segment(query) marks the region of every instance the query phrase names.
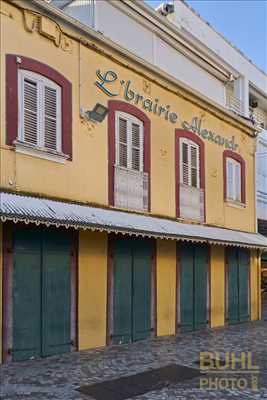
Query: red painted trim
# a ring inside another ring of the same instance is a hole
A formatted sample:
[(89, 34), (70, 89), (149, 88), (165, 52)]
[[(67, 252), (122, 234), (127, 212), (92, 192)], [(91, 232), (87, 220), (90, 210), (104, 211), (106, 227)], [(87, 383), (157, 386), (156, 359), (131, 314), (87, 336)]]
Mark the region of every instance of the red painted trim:
[(109, 204), (114, 206), (114, 178), (115, 152), (115, 115), (116, 111), (121, 111), (130, 114), (134, 116), (143, 122), (144, 126), (144, 172), (149, 173), (148, 188), (148, 212), (151, 208), (150, 183), (150, 172), (151, 168), (150, 151), (150, 136), (151, 124), (150, 120), (145, 113), (133, 105), (122, 101), (116, 100), (108, 100), (108, 107), (109, 111), (108, 116), (108, 161), (109, 177), (108, 188)]
[[(63, 153), (69, 155), (69, 160), (72, 160), (72, 84), (60, 73), (51, 67), (36, 60), (23, 56), (11, 54), (7, 54), (6, 57), (6, 107), (7, 133), (6, 142), (8, 145), (12, 145), (18, 134), (18, 70), (23, 69), (40, 74), (53, 81), (61, 87), (62, 99), (62, 149)], [(17, 63), (17, 57), (20, 57), (21, 62)]]
[(205, 197), (206, 199), (205, 192), (205, 159), (204, 142), (197, 135), (192, 132), (180, 129), (175, 129), (175, 166), (176, 188), (176, 217), (180, 219), (180, 192), (179, 188), (180, 182), (180, 138), (186, 138), (196, 143), (199, 147), (200, 171), (200, 188), (204, 190), (204, 222), (206, 219), (206, 202)]
[(227, 157), (231, 158), (240, 163), (241, 167), (241, 201), (244, 205), (246, 202), (246, 166), (245, 161), (242, 157), (242, 156), (237, 153), (232, 151), (233, 150), (224, 150), (223, 155), (223, 175), (224, 195), (224, 201), (228, 200), (227, 199), (227, 168), (226, 161)]
[(12, 340), (13, 340), (12, 329), (13, 324), (12, 317), (12, 308), (13, 274), (13, 227), (11, 223), (5, 223), (3, 226), (3, 280), (2, 284), (3, 292), (3, 305), (2, 303), (3, 326), (2, 349), (3, 349), (2, 360), (4, 362), (8, 362), (12, 361), (12, 354), (8, 349), (12, 349), (13, 345)]

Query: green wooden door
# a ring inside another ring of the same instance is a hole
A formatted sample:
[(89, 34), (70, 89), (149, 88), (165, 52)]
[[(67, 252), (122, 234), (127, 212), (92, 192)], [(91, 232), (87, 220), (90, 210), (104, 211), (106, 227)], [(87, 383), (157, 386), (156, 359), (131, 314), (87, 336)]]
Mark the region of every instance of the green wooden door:
[(17, 361), (37, 357), (65, 352), (70, 350), (70, 284), (71, 280), (70, 273), (70, 235), (66, 233), (36, 229), (22, 229), (15, 232), (14, 244), (13, 302), (13, 360)]
[(133, 281), (132, 286), (133, 294), (132, 292), (133, 300), (133, 325), (132, 340), (134, 341), (144, 339), (150, 336), (151, 328), (151, 272), (152, 250), (151, 243), (140, 240), (134, 242), (133, 253)]
[(43, 273), (42, 302), (43, 306), (42, 321), (42, 338), (42, 355), (46, 356), (54, 354), (58, 354), (70, 351), (70, 343), (71, 339), (70, 335), (71, 293), (71, 276), (70, 253), (70, 236), (64, 232), (59, 233), (52, 231), (44, 233), (43, 246)]
[(127, 343), (145, 338), (150, 335), (151, 323), (151, 276), (152, 248), (148, 242), (136, 239), (118, 239), (113, 241), (113, 272), (114, 276), (113, 283), (113, 343)]
[(240, 322), (248, 320), (249, 316), (248, 309), (248, 284), (249, 262), (249, 254), (246, 250), (234, 249), (228, 248), (226, 254), (227, 261), (228, 267), (228, 319), (230, 324), (234, 324)]
[(249, 318), (249, 284), (248, 286), (249, 280), (249, 269), (250, 261), (249, 252), (245, 250), (239, 250), (239, 320), (240, 322), (247, 321)]
[(181, 331), (185, 332), (205, 328), (207, 325), (207, 279), (208, 257), (208, 248), (199, 246), (188, 245), (182, 246), (178, 245), (178, 251), (180, 263), (180, 313)]
[(194, 267), (194, 329), (204, 329), (207, 325), (207, 283), (208, 275), (207, 277), (208, 261), (208, 248), (200, 246), (195, 246)]
[(22, 230), (17, 232), (14, 241), (14, 259), (13, 282), (13, 348), (12, 357), (14, 361), (28, 360), (32, 357), (39, 357), (41, 354), (41, 300), (40, 296), (41, 284), (41, 245), (37, 231)]
[(183, 247), (179, 247), (180, 257), (180, 313), (181, 331), (185, 332), (193, 330), (194, 326), (194, 250), (193, 246), (187, 246)]
[(124, 239), (113, 241), (113, 260), (114, 282), (113, 311), (113, 343), (118, 344), (127, 343), (131, 341), (132, 331), (132, 262), (131, 241)]

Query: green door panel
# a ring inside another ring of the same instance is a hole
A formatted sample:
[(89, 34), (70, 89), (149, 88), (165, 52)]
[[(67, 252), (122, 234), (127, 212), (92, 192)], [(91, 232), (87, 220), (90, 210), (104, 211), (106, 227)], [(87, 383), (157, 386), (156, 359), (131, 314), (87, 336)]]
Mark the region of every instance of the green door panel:
[(230, 324), (238, 323), (239, 319), (239, 299), (238, 295), (239, 287), (239, 280), (238, 275), (239, 277), (238, 266), (238, 254), (236, 249), (227, 249), (228, 276), (228, 319)]
[(133, 252), (133, 326), (133, 341), (144, 339), (150, 336), (151, 328), (151, 272), (152, 254), (151, 247), (144, 241), (142, 242), (137, 242)]
[(71, 331), (71, 323), (70, 319), (71, 309), (71, 269), (70, 246), (70, 234), (50, 231), (44, 233), (43, 250), (43, 328), (42, 355), (45, 356), (54, 354), (58, 354), (70, 351)]
[(195, 247), (194, 270), (194, 329), (204, 329), (207, 325), (207, 284), (208, 262), (208, 249), (205, 247), (197, 246)]
[(41, 260), (41, 243), (40, 236), (37, 231), (26, 230), (18, 230), (15, 235), (14, 242), (14, 260), (13, 283), (13, 350), (12, 357), (14, 361), (26, 360), (32, 357), (39, 357), (41, 353)]
[(132, 260), (130, 244), (128, 240), (116, 240), (113, 244), (113, 267), (114, 279), (113, 283), (114, 287), (113, 306), (113, 344), (130, 343), (132, 336)]
[(248, 297), (249, 289), (248, 285), (249, 279), (249, 265), (250, 261), (249, 252), (245, 250), (239, 250), (239, 320), (240, 322), (249, 320), (249, 306)]
[(187, 246), (183, 247), (179, 247), (178, 250), (180, 253), (180, 303), (181, 331), (183, 332), (192, 331), (194, 328), (194, 272), (194, 250), (193, 246)]

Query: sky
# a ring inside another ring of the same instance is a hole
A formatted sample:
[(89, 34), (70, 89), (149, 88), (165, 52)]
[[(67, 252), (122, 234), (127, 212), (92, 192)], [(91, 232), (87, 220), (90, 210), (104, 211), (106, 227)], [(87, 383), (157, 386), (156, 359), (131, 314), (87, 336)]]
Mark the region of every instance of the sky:
[[(204, 19), (212, 25), (215, 30), (219, 32), (239, 49), (256, 65), (267, 73), (267, 0), (187, 0), (186, 2)], [(146, 0), (144, 1), (154, 8), (163, 2), (163, 0)]]

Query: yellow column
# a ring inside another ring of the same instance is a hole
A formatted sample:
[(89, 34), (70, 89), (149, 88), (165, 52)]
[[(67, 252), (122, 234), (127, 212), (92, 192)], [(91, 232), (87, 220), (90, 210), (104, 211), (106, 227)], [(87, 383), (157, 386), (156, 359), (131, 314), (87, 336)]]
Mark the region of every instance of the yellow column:
[(0, 364), (2, 361), (2, 334), (3, 330), (2, 311), (2, 278), (3, 260), (2, 254), (3, 252), (3, 248), (2, 243), (3, 239), (2, 228), (3, 230), (3, 225), (4, 224), (0, 223)]
[(79, 271), (78, 314), (79, 350), (104, 346), (106, 343), (106, 321), (107, 289), (107, 235), (103, 233), (86, 231), (81, 231), (79, 235)]
[(220, 246), (211, 246), (210, 273), (210, 291), (211, 299), (210, 297), (211, 317), (211, 327), (223, 326), (225, 321), (225, 270), (224, 251), (224, 247)]
[(256, 249), (251, 251), (250, 264), (250, 310), (251, 320), (256, 320), (261, 319), (261, 277), (260, 258)]
[(176, 301), (176, 241), (158, 240), (157, 243), (157, 334), (158, 336), (175, 334), (175, 323)]

